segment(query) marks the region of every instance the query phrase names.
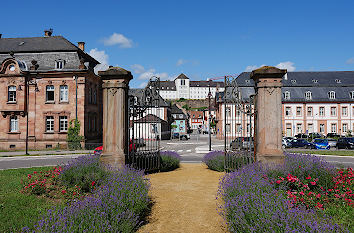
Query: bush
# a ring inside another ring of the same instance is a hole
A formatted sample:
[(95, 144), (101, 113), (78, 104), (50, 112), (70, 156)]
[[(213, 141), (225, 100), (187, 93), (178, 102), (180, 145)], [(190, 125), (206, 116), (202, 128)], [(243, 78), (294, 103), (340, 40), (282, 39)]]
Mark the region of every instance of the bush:
[(171, 151), (162, 151), (160, 152), (161, 160), (161, 164), (160, 171), (166, 172), (164, 171), (170, 171), (174, 170), (180, 166), (180, 162), (181, 158), (179, 154), (175, 152)]
[(63, 166), (63, 168), (59, 177), (60, 181), (67, 187), (74, 187), (75, 185), (80, 188), (84, 192), (91, 192), (93, 188), (101, 184), (105, 179), (107, 175), (107, 170), (104, 166), (100, 164), (99, 159), (99, 155), (97, 154), (93, 155), (91, 154), (89, 155), (81, 156), (74, 160), (70, 161), (67, 165)]
[[(53, 208), (49, 210), (42, 217), (35, 227), (35, 232), (134, 232), (141, 223), (141, 217), (145, 215), (149, 203), (148, 192), (149, 185), (145, 178), (142, 171), (138, 171), (128, 167), (125, 167), (118, 171), (111, 172), (107, 178), (93, 193), (93, 195), (86, 197), (82, 200), (74, 201), (67, 205)], [(24, 228), (23, 232), (31, 232), (30, 228)]]
[(291, 206), (288, 200), (282, 193), (275, 189), (273, 185), (266, 179), (267, 175), (267, 170), (262, 167), (258, 162), (253, 164), (246, 166), (235, 172), (225, 175), (220, 182), (218, 193), (218, 198), (221, 198), (220, 213), (226, 221), (228, 227), (231, 232), (341, 232), (340, 227), (322, 213), (321, 218), (314, 209), (307, 209), (303, 207)]
[(68, 148), (71, 150), (75, 150), (82, 149), (81, 146), (81, 142), (84, 138), (84, 137), (80, 135), (80, 122), (77, 120), (71, 120), (70, 123), (68, 130), (67, 135)]
[(221, 172), (224, 171), (224, 151), (212, 151), (208, 153), (203, 157), (203, 162), (207, 165), (209, 169)]
[(223, 151), (212, 151), (208, 153), (203, 157), (203, 162), (207, 165), (209, 169), (221, 172), (225, 170), (225, 162), (227, 165), (227, 169), (230, 170), (235, 170), (243, 166), (252, 162), (254, 162), (253, 159), (248, 157), (250, 156), (243, 154), (247, 151), (237, 151), (227, 152), (227, 155), (225, 159), (225, 152)]

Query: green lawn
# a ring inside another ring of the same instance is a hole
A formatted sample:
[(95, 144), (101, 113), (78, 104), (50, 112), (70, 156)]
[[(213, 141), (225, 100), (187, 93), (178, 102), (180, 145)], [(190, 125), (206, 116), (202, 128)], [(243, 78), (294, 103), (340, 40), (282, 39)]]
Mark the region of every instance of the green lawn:
[(349, 151), (347, 150), (313, 150), (300, 150), (292, 151), (294, 150), (290, 150), (287, 152), (294, 153), (311, 154), (329, 155), (346, 156), (354, 156), (354, 150)]
[(34, 171), (44, 171), (49, 169), (52, 167), (40, 167), (38, 168), (14, 169), (0, 171), (0, 217), (1, 221), (0, 228), (0, 232), (20, 232), (23, 227), (28, 226), (33, 226), (38, 218), (40, 212), (45, 210), (49, 207), (56, 203), (54, 200), (47, 199), (35, 196), (36, 195), (28, 195), (20, 193), (22, 187), (21, 183), (21, 179), (25, 179), (28, 174)]

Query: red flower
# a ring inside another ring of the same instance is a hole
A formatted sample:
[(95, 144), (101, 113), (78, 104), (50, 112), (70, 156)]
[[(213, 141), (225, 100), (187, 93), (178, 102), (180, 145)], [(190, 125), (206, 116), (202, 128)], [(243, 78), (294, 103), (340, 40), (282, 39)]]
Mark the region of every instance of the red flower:
[(91, 186), (94, 186), (95, 185), (95, 181), (92, 181)]
[(304, 192), (302, 191), (298, 193), (301, 195), (304, 195)]
[(64, 194), (66, 193), (66, 190), (63, 190), (61, 191), (63, 195)]
[(316, 185), (316, 182), (314, 181), (309, 183), (311, 183), (311, 185)]
[(316, 206), (317, 207), (321, 209), (323, 208), (323, 204), (321, 204), (318, 202)]
[(311, 179), (311, 177), (309, 176), (307, 177), (305, 178), (307, 179)]
[(316, 197), (319, 198), (321, 197), (321, 194), (317, 194)]
[(279, 184), (283, 181), (280, 180), (277, 180), (276, 183)]

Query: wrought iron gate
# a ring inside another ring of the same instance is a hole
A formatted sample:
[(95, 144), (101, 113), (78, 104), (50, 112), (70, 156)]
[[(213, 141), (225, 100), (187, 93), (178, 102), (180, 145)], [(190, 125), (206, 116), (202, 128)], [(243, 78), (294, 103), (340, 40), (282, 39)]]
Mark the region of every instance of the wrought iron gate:
[(147, 172), (160, 169), (160, 152), (161, 128), (161, 119), (163, 112), (160, 108), (160, 104), (161, 98), (159, 94), (160, 86), (159, 78), (153, 77), (144, 89), (130, 89), (128, 101), (129, 107), (129, 149), (127, 161), (133, 167), (139, 169), (143, 169)]
[(224, 106), (223, 104), (224, 134), (224, 150), (225, 154), (224, 161), (225, 171), (229, 172), (237, 169), (243, 165), (251, 163), (255, 160), (254, 145), (254, 88), (249, 86), (240, 87), (237, 82), (237, 78), (229, 77), (225, 77)]

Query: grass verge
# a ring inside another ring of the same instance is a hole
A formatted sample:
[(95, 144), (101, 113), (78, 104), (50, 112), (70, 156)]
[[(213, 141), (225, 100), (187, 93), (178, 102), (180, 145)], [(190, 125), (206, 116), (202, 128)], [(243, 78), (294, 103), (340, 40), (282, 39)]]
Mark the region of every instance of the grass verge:
[(345, 156), (354, 156), (354, 150), (350, 151), (346, 150), (327, 150), (298, 150), (294, 151), (287, 151), (290, 153), (295, 153), (310, 154), (327, 155)]

